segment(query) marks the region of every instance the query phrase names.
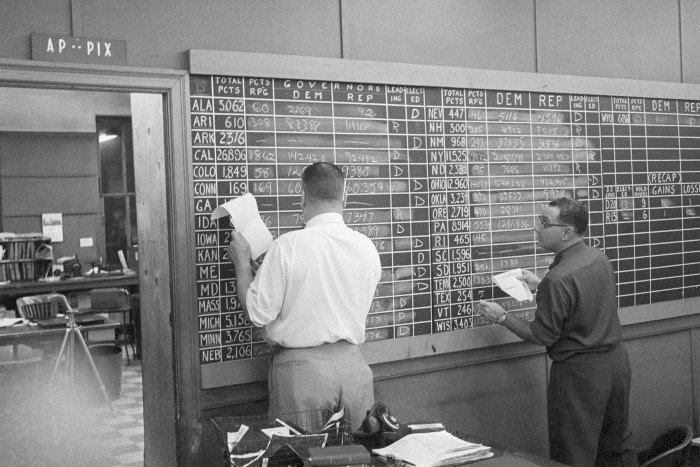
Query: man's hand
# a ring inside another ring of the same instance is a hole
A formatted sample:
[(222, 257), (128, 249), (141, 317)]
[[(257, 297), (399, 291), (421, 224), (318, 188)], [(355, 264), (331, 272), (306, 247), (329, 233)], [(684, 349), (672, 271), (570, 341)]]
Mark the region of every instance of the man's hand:
[(523, 269), (522, 271), (522, 275), (516, 277), (516, 279), (523, 281), (529, 288), (530, 290), (534, 292), (541, 280), (536, 274), (529, 270)]
[(495, 303), (482, 300), (480, 300), (479, 304), (481, 316), (487, 321), (492, 323), (496, 323), (501, 316), (506, 313), (504, 309), (499, 305)]
[(232, 231), (231, 241), (227, 249), (228, 254), (230, 259), (237, 271), (240, 269), (241, 265), (250, 265), (251, 248), (248, 242), (243, 235), (236, 231)]
[(266, 252), (262, 254), (256, 259), (255, 260), (251, 259), (250, 262), (251, 269), (253, 276), (255, 276), (263, 261), (266, 254)]

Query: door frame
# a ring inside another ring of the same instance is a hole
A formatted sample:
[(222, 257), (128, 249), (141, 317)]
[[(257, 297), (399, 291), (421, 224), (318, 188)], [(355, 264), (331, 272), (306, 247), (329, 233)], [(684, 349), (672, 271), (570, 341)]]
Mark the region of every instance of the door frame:
[(119, 92), (131, 94), (132, 114), (136, 113), (142, 127), (137, 158), (136, 135), (134, 141), (139, 243), (139, 273), (141, 308), (144, 415), (144, 465), (192, 465), (198, 463), (191, 441), (197, 440), (196, 415), (197, 397), (192, 397), (191, 369), (196, 365), (196, 352), (176, 351), (192, 339), (187, 303), (191, 298), (187, 281), (193, 270), (193, 254), (182, 254), (190, 243), (183, 220), (191, 218), (192, 203), (188, 199), (187, 170), (190, 143), (186, 110), (189, 98), (187, 71), (0, 59), (0, 87), (7, 87)]

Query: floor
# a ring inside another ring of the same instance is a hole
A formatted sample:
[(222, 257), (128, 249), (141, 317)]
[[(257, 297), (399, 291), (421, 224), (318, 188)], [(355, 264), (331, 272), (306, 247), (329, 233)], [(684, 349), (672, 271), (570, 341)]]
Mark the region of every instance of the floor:
[[(94, 379), (88, 370), (76, 371), (76, 385), (58, 376), (55, 380), (56, 384), (50, 390), (48, 383), (53, 367), (40, 361), (19, 365), (1, 365), (5, 359), (0, 351), (0, 464), (17, 466), (116, 467), (142, 467), (144, 442), (141, 362), (132, 360), (130, 365), (121, 351), (121, 388), (115, 371), (112, 378), (102, 377), (114, 410), (113, 416)], [(31, 350), (20, 348), (20, 355), (31, 357)], [(102, 369), (105, 361), (95, 363)]]
[(131, 364), (127, 364), (127, 359), (122, 358), (122, 378), (119, 398), (111, 401), (117, 417), (112, 417), (108, 410), (102, 411), (102, 419), (104, 423), (104, 435), (110, 448), (109, 455), (113, 462), (101, 464), (105, 467), (139, 467), (143, 466), (144, 437), (143, 414), (143, 398), (142, 385), (141, 362), (132, 360)]

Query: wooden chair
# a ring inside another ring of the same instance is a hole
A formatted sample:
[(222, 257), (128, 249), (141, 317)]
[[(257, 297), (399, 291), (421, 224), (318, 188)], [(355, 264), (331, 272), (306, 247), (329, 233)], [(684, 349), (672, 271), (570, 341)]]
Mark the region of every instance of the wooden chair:
[(55, 318), (59, 312), (65, 312), (71, 308), (64, 294), (43, 294), (39, 295), (22, 297), (16, 300), (17, 309), (21, 317), (28, 320)]
[[(61, 294), (41, 294), (43, 295), (26, 296), (16, 300), (17, 310), (22, 318), (28, 320), (55, 318), (59, 312), (63, 312), (71, 308), (65, 296)], [(15, 359), (8, 361), (2, 363), (6, 365), (24, 365), (28, 363), (34, 363), (41, 364), (42, 360), (42, 356), (49, 347), (45, 345), (38, 345), (36, 349), (29, 348), (25, 349), (21, 349), (18, 344), (13, 344), (12, 353)]]
[(128, 291), (118, 288), (106, 288), (104, 289), (93, 289), (90, 293), (91, 308), (89, 313), (95, 313), (111, 315), (112, 314), (117, 314), (121, 315), (118, 320), (120, 324), (117, 330), (118, 334), (113, 342), (115, 344), (123, 347), (126, 354), (128, 364), (132, 363), (129, 354), (129, 346), (131, 346), (132, 354), (135, 354), (135, 337), (132, 298)]
[(679, 425), (666, 430), (654, 440), (646, 456), (646, 460), (642, 463), (640, 461), (640, 467), (680, 467), (689, 465), (691, 444), (693, 437), (693, 430), (690, 426), (684, 425)]

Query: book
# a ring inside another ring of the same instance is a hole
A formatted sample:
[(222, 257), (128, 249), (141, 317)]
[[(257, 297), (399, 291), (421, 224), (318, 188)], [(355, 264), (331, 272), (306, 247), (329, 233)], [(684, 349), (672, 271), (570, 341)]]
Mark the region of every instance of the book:
[(441, 431), (445, 430), (443, 424), (438, 422), (433, 423), (414, 423), (408, 424), (408, 428), (411, 433), (419, 433), (426, 432)]
[(256, 260), (269, 249), (273, 242), (272, 235), (261, 219), (258, 209), (256, 201), (252, 194), (248, 193), (237, 198), (230, 200), (215, 208), (211, 215), (211, 221), (229, 215), (234, 229), (242, 234), (251, 246), (251, 260)]
[(467, 463), (493, 456), (490, 447), (462, 440), (444, 430), (432, 432), (409, 434), (384, 448), (375, 449), (371, 452), (377, 455), (383, 460), (387, 461), (392, 458), (419, 467), (444, 467)]
[(308, 452), (311, 463), (314, 467), (321, 466), (342, 466), (360, 464), (371, 464), (371, 457), (369, 452), (363, 445), (330, 446), (321, 448), (309, 448)]

